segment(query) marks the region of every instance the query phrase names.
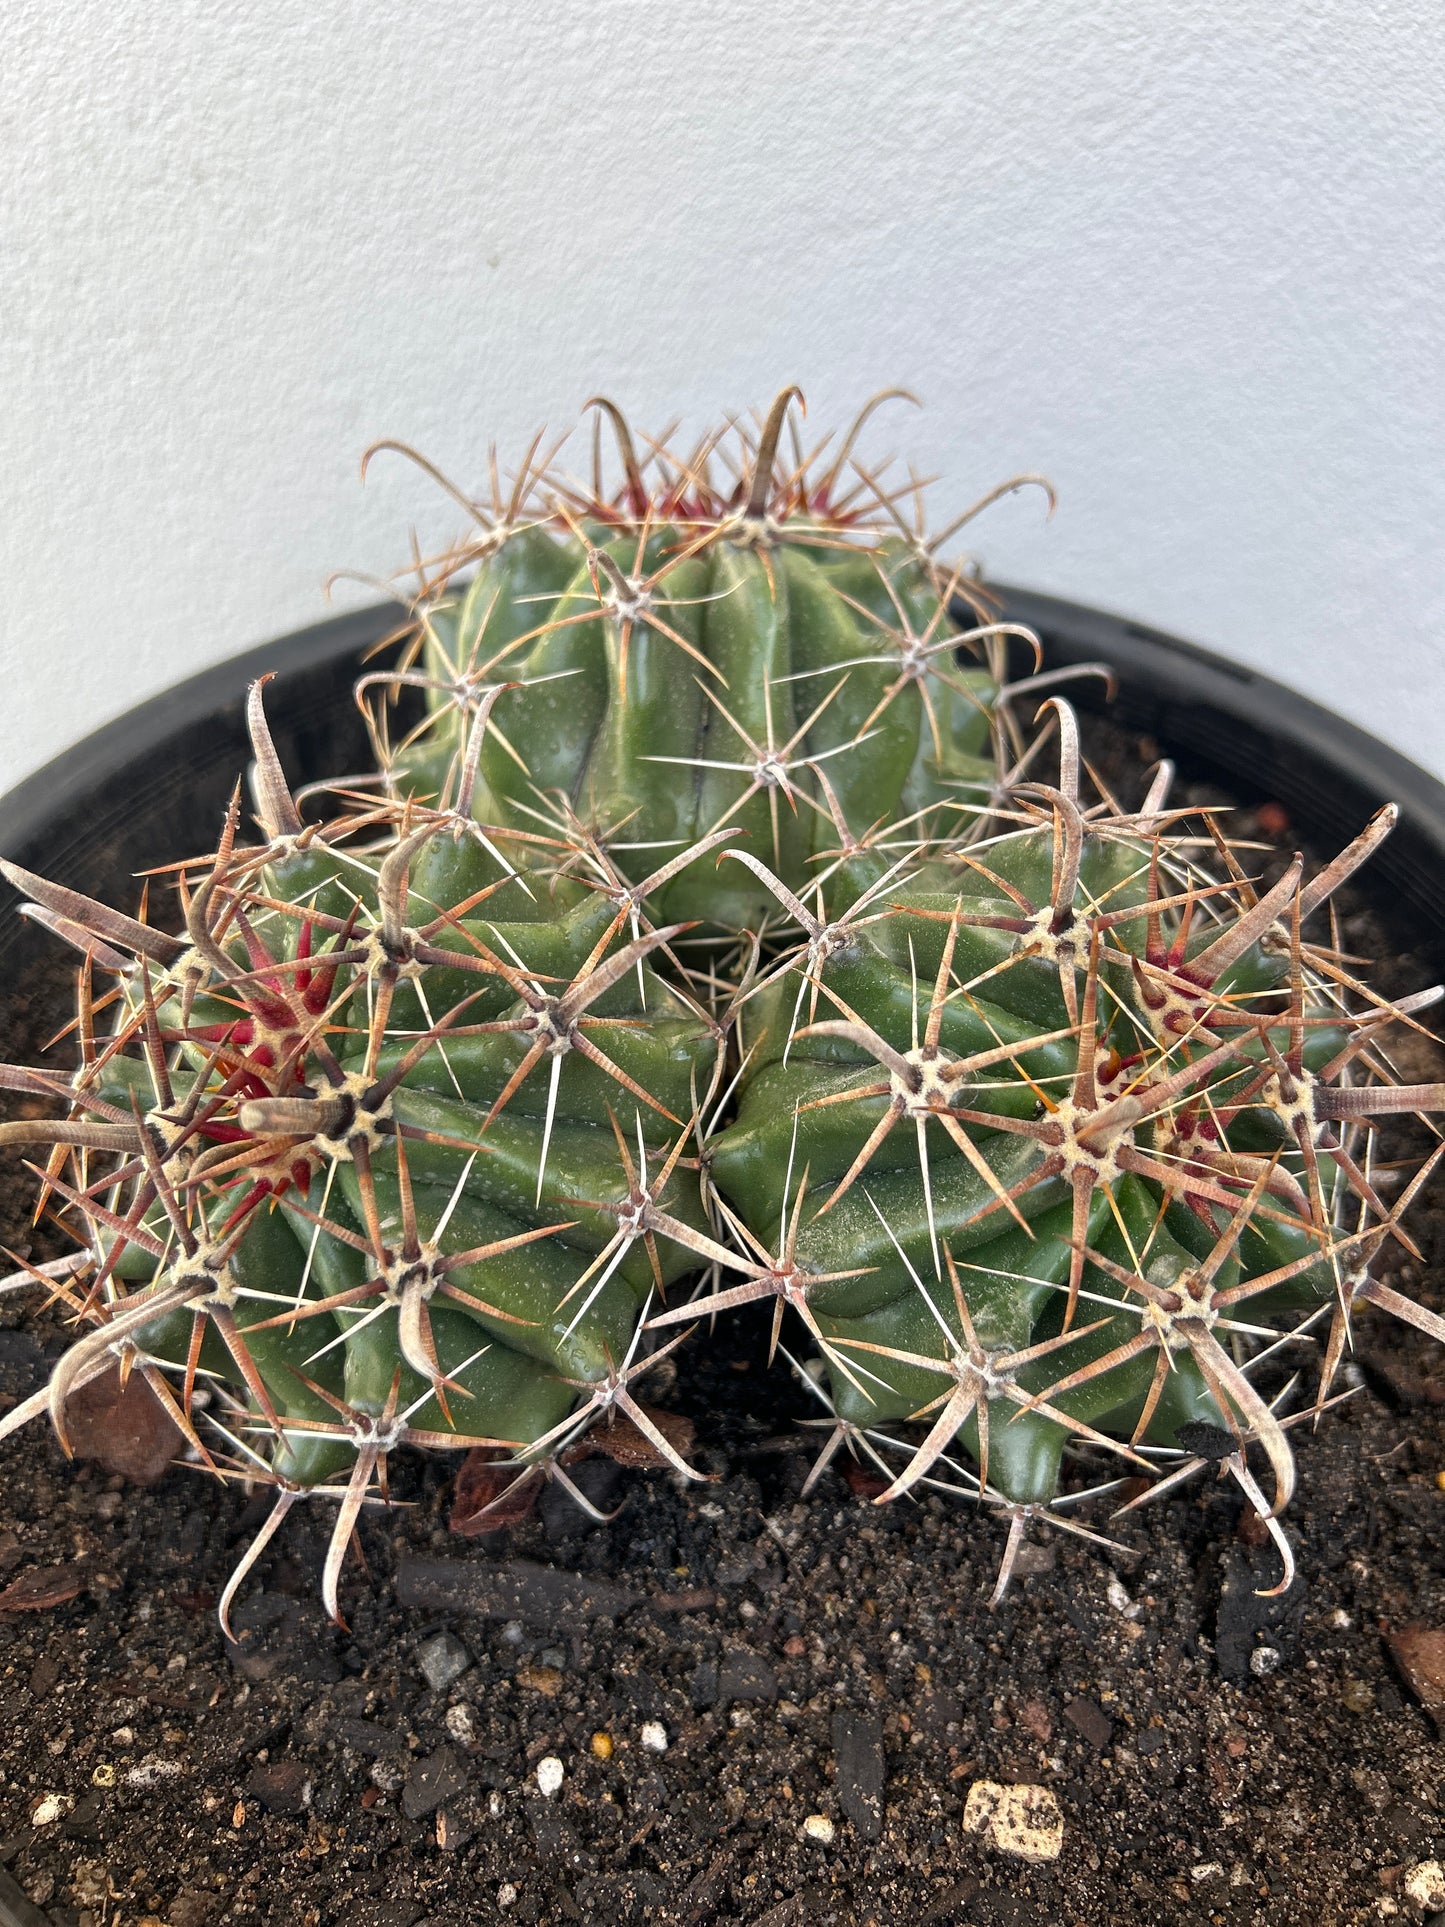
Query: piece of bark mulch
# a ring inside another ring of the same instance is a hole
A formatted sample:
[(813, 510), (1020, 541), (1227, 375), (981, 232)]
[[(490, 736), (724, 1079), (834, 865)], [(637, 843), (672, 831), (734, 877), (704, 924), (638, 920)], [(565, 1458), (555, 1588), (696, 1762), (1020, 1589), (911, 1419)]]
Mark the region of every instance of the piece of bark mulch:
[(70, 1393), (66, 1407), (66, 1422), (75, 1457), (93, 1461), (139, 1485), (152, 1485), (161, 1478), (184, 1445), (183, 1435), (143, 1377), (134, 1371), (122, 1388), (118, 1365)]
[(77, 1597), (87, 1582), (89, 1568), (79, 1561), (54, 1566), (32, 1568), (22, 1573), (0, 1592), (0, 1614), (45, 1610), (57, 1606)]
[(1113, 1723), (1094, 1700), (1086, 1697), (1072, 1699), (1065, 1707), (1064, 1715), (1088, 1743), (1103, 1752), (1109, 1745), (1113, 1734)]
[(719, 1696), (719, 1667), (715, 1660), (701, 1659), (694, 1671), (689, 1688), (690, 1703), (694, 1711), (703, 1711), (716, 1704)]
[(1398, 1668), (1408, 1686), (1439, 1726), (1445, 1731), (1445, 1628), (1407, 1627), (1387, 1635), (1387, 1643)]
[[(671, 1463), (654, 1442), (625, 1414), (617, 1414), (612, 1424), (599, 1427), (588, 1435), (584, 1442), (587, 1449), (602, 1453), (628, 1468), (663, 1469)], [(694, 1447), (696, 1434), (693, 1422), (685, 1415), (642, 1404), (641, 1409), (678, 1455), (686, 1459)]]
[(467, 1782), (466, 1766), (453, 1747), (444, 1745), (431, 1754), (415, 1762), (411, 1768), (401, 1793), (402, 1809), (408, 1819), (417, 1820), (430, 1814), (465, 1790)]
[(835, 1713), (831, 1724), (836, 1763), (836, 1787), (841, 1808), (863, 1841), (873, 1841), (881, 1837), (885, 1773), (882, 1720), (875, 1714), (844, 1708)]
[(506, 1454), (491, 1447), (474, 1447), (467, 1453), (457, 1474), (448, 1526), (452, 1534), (474, 1537), (519, 1524), (528, 1517), (543, 1486), (545, 1477), (539, 1467), (523, 1474)]
[(731, 1647), (724, 1653), (718, 1676), (718, 1699), (724, 1702), (773, 1702), (779, 1697), (776, 1674), (770, 1662), (763, 1655), (742, 1647)]
[(706, 1612), (718, 1604), (718, 1594), (712, 1588), (700, 1587), (652, 1594), (649, 1604), (654, 1612), (671, 1613)]
[[(457, 1475), (448, 1530), (460, 1536), (474, 1537), (519, 1524), (528, 1517), (546, 1485), (541, 1468), (522, 1472), (507, 1453), (491, 1447), (477, 1447), (468, 1452)], [(593, 1431), (565, 1460), (570, 1465), (597, 1453), (626, 1468), (649, 1470), (666, 1468), (670, 1460), (625, 1413), (610, 1425)], [(695, 1426), (686, 1416), (645, 1405), (641, 1408), (675, 1452), (686, 1459), (695, 1444)]]
[(842, 1469), (845, 1480), (855, 1496), (865, 1501), (871, 1501), (879, 1497), (888, 1487), (888, 1481), (870, 1466), (866, 1466), (850, 1456), (843, 1463)]
[(305, 1763), (299, 1760), (285, 1759), (256, 1765), (246, 1781), (246, 1791), (273, 1814), (300, 1815), (311, 1805), (313, 1791), (311, 1774)]
[(1271, 1592), (1280, 1575), (1279, 1557), (1271, 1543), (1249, 1548), (1236, 1542), (1225, 1548), (1221, 1558), (1222, 1582), (1219, 1594), (1215, 1632), (1217, 1662), (1221, 1676), (1233, 1685), (1245, 1685), (1251, 1677), (1251, 1659), (1258, 1648), (1267, 1645), (1280, 1657), (1276, 1663), (1293, 1663), (1300, 1643), (1307, 1590), (1302, 1570), (1286, 1594)]
[(402, 1557), (396, 1571), (396, 1596), (401, 1604), (492, 1619), (517, 1620), (540, 1629), (583, 1630), (594, 1618), (617, 1619), (641, 1601), (642, 1595), (607, 1581), (515, 1559), (501, 1562)]

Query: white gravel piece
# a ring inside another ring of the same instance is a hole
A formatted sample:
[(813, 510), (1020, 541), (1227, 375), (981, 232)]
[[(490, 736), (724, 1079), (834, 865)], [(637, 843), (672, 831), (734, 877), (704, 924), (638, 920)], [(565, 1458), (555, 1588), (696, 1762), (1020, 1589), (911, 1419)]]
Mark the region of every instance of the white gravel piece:
[(1106, 1588), (1106, 1598), (1111, 1608), (1130, 1621), (1138, 1619), (1142, 1611), (1142, 1606), (1133, 1601), (1129, 1593), (1117, 1575), (1110, 1574)]
[(476, 1724), (473, 1708), (464, 1700), (448, 1708), (444, 1722), (448, 1733), (453, 1739), (464, 1745), (470, 1745), (476, 1738)]
[(1445, 1910), (1445, 1868), (1438, 1859), (1416, 1863), (1406, 1870), (1402, 1885), (1404, 1895), (1414, 1908), (1427, 1915)]
[(984, 1834), (997, 1851), (1035, 1864), (1057, 1859), (1063, 1845), (1064, 1823), (1058, 1800), (1050, 1788), (1028, 1783), (1009, 1785), (983, 1780), (972, 1783), (967, 1796), (963, 1818), (964, 1832)]

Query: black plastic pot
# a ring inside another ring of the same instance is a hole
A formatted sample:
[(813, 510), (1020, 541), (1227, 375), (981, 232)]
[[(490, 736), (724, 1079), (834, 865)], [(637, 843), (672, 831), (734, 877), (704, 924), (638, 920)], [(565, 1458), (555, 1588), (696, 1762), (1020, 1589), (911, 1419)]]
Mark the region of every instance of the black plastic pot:
[[(0, 798), (0, 854), (90, 894), (111, 895), (118, 875), (188, 856), (213, 837), (237, 775), (249, 757), (242, 716), (246, 687), (256, 676), (275, 670), (281, 679), (268, 709), (283, 764), (296, 782), (365, 768), (367, 738), (350, 693), (360, 655), (395, 627), (396, 608), (380, 605), (307, 628), (205, 671), (107, 725)], [(1048, 667), (1099, 659), (1114, 667), (1119, 688), (1109, 712), (1124, 726), (1150, 736), (1191, 775), (1216, 779), (1242, 802), (1277, 801), (1318, 850), (1345, 843), (1384, 800), (1400, 804), (1401, 823), (1360, 879), (1410, 934), (1418, 958), (1445, 957), (1445, 786), (1367, 733), (1271, 679), (1179, 639), (1090, 608), (1023, 589), (1003, 589), (1005, 617), (1032, 626), (1043, 639)], [(0, 917), (0, 978), (6, 979), (53, 941), (13, 916)], [(1088, 678), (1068, 687), (1069, 698), (1082, 708), (1105, 708), (1103, 684)]]
[(1400, 808), (1399, 825), (1357, 880), (1362, 888), (1416, 935), (1415, 954), (1445, 956), (1445, 784), (1352, 723), (1267, 676), (1169, 634), (1084, 606), (1024, 589), (1005, 589), (1005, 616), (1034, 628), (1044, 643), (1047, 667), (1096, 660), (1107, 662), (1118, 675), (1117, 695), (1110, 703), (1100, 682), (1082, 679), (1064, 692), (1080, 709), (1107, 710), (1122, 725), (1150, 736), (1180, 764), (1182, 775), (1214, 778), (1241, 803), (1278, 802), (1317, 853), (1345, 844), (1382, 803), (1393, 800)]

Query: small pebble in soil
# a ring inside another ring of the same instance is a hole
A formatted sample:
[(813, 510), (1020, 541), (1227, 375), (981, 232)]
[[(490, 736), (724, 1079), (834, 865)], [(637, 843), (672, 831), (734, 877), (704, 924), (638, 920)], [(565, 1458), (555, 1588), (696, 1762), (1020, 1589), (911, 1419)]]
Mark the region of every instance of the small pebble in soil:
[(95, 1907), (102, 1905), (108, 1897), (108, 1880), (105, 1867), (98, 1862), (83, 1860), (76, 1866), (70, 1889), (72, 1899), (80, 1906)]
[(642, 1727), (640, 1736), (642, 1745), (646, 1750), (659, 1754), (666, 1752), (668, 1745), (668, 1737), (665, 1725), (661, 1721), (647, 1721)]
[(1249, 1661), (1249, 1670), (1254, 1677), (1264, 1678), (1277, 1671), (1281, 1663), (1281, 1654), (1277, 1648), (1263, 1644), (1251, 1653)]
[(66, 1810), (67, 1803), (64, 1796), (58, 1793), (51, 1792), (43, 1795), (31, 1812), (30, 1818), (32, 1826), (41, 1828), (54, 1824)]
[(445, 1727), (451, 1738), (463, 1745), (473, 1745), (477, 1736), (475, 1709), (463, 1701), (448, 1708), (445, 1718)]
[[(1035, 1697), (1025, 1701), (1018, 1711), (1017, 1723), (1034, 1736), (1041, 1745), (1046, 1745), (1051, 1737), (1053, 1726), (1051, 1714), (1042, 1700)], [(1153, 1749), (1143, 1746), (1143, 1735), (1139, 1745), (1140, 1752), (1147, 1752)]]
[(1382, 1812), (1390, 1805), (1393, 1798), (1393, 1789), (1388, 1776), (1380, 1770), (1357, 1766), (1351, 1771), (1351, 1781), (1355, 1788), (1375, 1811)]
[(1107, 1581), (1106, 1592), (1107, 1601), (1111, 1608), (1129, 1620), (1137, 1619), (1142, 1611), (1142, 1607), (1133, 1601), (1129, 1593), (1116, 1574), (1111, 1573)]
[(497, 1898), (499, 1907), (503, 1909), (509, 1908), (515, 1904), (518, 1898), (518, 1888), (510, 1882), (504, 1882), (498, 1887)]
[(1369, 1682), (1358, 1678), (1346, 1679), (1340, 1698), (1346, 1710), (1362, 1718), (1375, 1710), (1375, 1690)]
[(596, 1758), (603, 1761), (609, 1760), (613, 1755), (614, 1743), (610, 1734), (603, 1730), (597, 1730), (591, 1737), (591, 1751)]
[(416, 1656), (422, 1675), (433, 1691), (442, 1691), (465, 1673), (472, 1662), (472, 1656), (463, 1642), (452, 1632), (444, 1630), (425, 1641), (418, 1649)]
[(293, 1760), (282, 1760), (256, 1765), (247, 1780), (247, 1791), (271, 1813), (294, 1816), (303, 1813), (311, 1805), (313, 1794), (312, 1779), (304, 1763)]
[(1113, 1723), (1096, 1701), (1084, 1695), (1069, 1701), (1064, 1710), (1064, 1717), (1082, 1736), (1089, 1744), (1102, 1752), (1110, 1745), (1113, 1735)]
[(1032, 1784), (1006, 1785), (981, 1779), (970, 1786), (963, 1816), (964, 1832), (983, 1834), (999, 1852), (1034, 1863), (1055, 1860), (1062, 1849), (1064, 1828), (1062, 1813), (1055, 1795), (1047, 1788)]
[(544, 1797), (549, 1799), (555, 1796), (561, 1788), (565, 1775), (563, 1764), (556, 1756), (548, 1755), (539, 1760), (536, 1770), (536, 1782)]
[(815, 1813), (808, 1816), (803, 1822), (802, 1831), (806, 1837), (824, 1846), (832, 1845), (835, 1838), (835, 1827), (833, 1821), (826, 1815)]
[[(217, 1895), (197, 1890), (183, 1890), (171, 1904), (166, 1916), (166, 1927), (215, 1927), (221, 1903)], [(103, 1912), (98, 1917), (103, 1926), (105, 1917)]]
[(553, 1666), (528, 1662), (517, 1668), (516, 1679), (519, 1684), (548, 1698), (555, 1698), (560, 1694), (563, 1684), (563, 1673)]

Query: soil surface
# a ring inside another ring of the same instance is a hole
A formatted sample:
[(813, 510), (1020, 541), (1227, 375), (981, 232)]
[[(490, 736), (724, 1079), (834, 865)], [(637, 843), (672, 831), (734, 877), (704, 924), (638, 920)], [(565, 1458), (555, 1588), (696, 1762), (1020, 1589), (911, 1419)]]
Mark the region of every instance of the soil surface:
[[(565, 1922), (946, 1927), (1287, 1927), (1420, 1918), (1445, 1838), (1445, 1754), (1429, 1711), (1431, 1646), (1414, 1642), (1414, 1691), (1389, 1636), (1445, 1626), (1445, 1367), (1428, 1342), (1368, 1311), (1358, 1324), (1354, 1398), (1296, 1437), (1301, 1485), (1287, 1518), (1301, 1577), (1283, 1601), (1256, 1597), (1279, 1573), (1233, 1485), (1208, 1475), (1112, 1526), (1105, 1501), (1078, 1515), (1130, 1548), (1127, 1555), (1037, 1528), (1010, 1596), (988, 1611), (1004, 1527), (960, 1498), (871, 1507), (875, 1485), (841, 1451), (805, 1501), (800, 1490), (823, 1435), (800, 1428), (818, 1410), (782, 1364), (766, 1368), (766, 1322), (721, 1321), (712, 1354), (687, 1346), (654, 1397), (694, 1421), (703, 1486), (590, 1458), (575, 1473), (612, 1522), (597, 1526), (552, 1486), (524, 1522), (477, 1540), (447, 1532), (455, 1460), (401, 1455), (390, 1510), (368, 1510), (360, 1531), (369, 1573), (347, 1568), (344, 1632), (326, 1622), (317, 1593), (330, 1506), (298, 1505), (241, 1593), (231, 1645), (216, 1625), (216, 1596), (268, 1505), (180, 1467), (145, 1488), (64, 1457), (40, 1425), (0, 1446), (0, 1923), (5, 1927), (452, 1927)], [(962, 1824), (970, 1788), (980, 1779), (1048, 1788), (1063, 1815), (1063, 1851), (1039, 1864), (1002, 1854)], [(64, 1339), (61, 1329), (0, 1298), (0, 1411), (35, 1388)], [(1424, 1263), (1396, 1253), (1393, 1282), (1445, 1309), (1445, 1186), (1413, 1218)], [(55, 987), (15, 986), (0, 1055), (24, 1063), (64, 1016), (65, 971)], [(1374, 981), (1399, 991), (1423, 982), (1404, 935), (1358, 903), (1346, 909), (1345, 946), (1390, 958)], [(26, 1220), (22, 1172), (0, 1191), (0, 1236), (11, 1249), (51, 1255)], [(1308, 1356), (1285, 1352), (1271, 1390)], [(1417, 1047), (1406, 1074), (1440, 1075)], [(1264, 811), (1281, 852), (1292, 834)]]

